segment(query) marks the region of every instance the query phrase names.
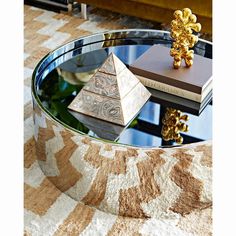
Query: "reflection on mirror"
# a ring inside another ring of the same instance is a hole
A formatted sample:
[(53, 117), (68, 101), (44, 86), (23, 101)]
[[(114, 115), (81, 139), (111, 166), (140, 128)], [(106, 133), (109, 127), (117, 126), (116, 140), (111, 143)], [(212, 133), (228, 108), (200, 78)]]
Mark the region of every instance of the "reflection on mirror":
[(183, 138), (180, 134), (180, 132), (188, 132), (189, 126), (182, 121), (188, 121), (189, 119), (188, 115), (184, 114), (183, 116), (182, 111), (171, 108), (167, 108), (164, 116), (162, 120), (162, 124), (163, 124), (161, 132), (162, 136), (165, 141), (174, 140), (176, 143), (181, 144), (183, 143)]
[[(162, 135), (163, 126), (162, 121), (168, 107), (181, 111), (189, 117), (188, 125), (189, 127), (189, 132), (180, 131), (183, 141), (175, 133), (176, 141), (183, 142), (183, 144), (196, 142), (211, 139), (212, 135), (211, 121), (212, 119), (212, 111), (211, 100), (207, 99), (203, 104), (197, 104), (181, 98), (158, 91), (148, 89), (152, 96), (139, 113), (129, 125), (120, 129), (117, 127), (107, 127), (107, 124), (102, 124), (101, 119), (90, 120), (85, 117), (74, 117), (67, 108), (72, 101), (106, 59), (112, 51), (127, 65), (131, 63), (149, 48), (149, 45), (126, 45), (104, 48), (75, 56), (56, 67), (40, 82), (37, 91), (38, 96), (44, 107), (56, 118), (68, 126), (79, 132), (92, 136), (124, 144), (150, 147), (157, 146), (163, 146), (176, 145), (175, 139), (166, 141), (167, 133), (164, 139)], [(180, 129), (185, 130), (185, 126), (179, 126)]]

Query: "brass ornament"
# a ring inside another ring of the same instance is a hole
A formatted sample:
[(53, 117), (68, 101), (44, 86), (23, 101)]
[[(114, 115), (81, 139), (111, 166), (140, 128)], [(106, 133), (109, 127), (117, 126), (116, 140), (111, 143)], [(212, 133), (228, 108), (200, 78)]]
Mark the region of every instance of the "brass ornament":
[(200, 32), (201, 28), (201, 24), (199, 23), (195, 23), (197, 22), (197, 18), (192, 12), (189, 8), (185, 8), (181, 11), (182, 10), (176, 10), (174, 13), (174, 20), (172, 20), (171, 25), (171, 37), (172, 37), (174, 41), (171, 48), (170, 53), (171, 56), (174, 57), (173, 68), (178, 69), (181, 65), (182, 60), (183, 58), (187, 67), (191, 67), (193, 64), (194, 52), (193, 50), (189, 50), (189, 48), (191, 48), (196, 44), (198, 40), (197, 36), (193, 34), (193, 30), (196, 32)]
[(188, 115), (184, 114), (183, 116), (182, 111), (171, 108), (167, 108), (166, 112), (162, 120), (162, 124), (163, 124), (161, 132), (162, 137), (165, 141), (174, 140), (175, 140), (175, 142), (180, 144), (183, 143), (183, 138), (180, 134), (180, 132), (188, 132), (188, 125), (181, 121), (188, 121), (189, 119)]

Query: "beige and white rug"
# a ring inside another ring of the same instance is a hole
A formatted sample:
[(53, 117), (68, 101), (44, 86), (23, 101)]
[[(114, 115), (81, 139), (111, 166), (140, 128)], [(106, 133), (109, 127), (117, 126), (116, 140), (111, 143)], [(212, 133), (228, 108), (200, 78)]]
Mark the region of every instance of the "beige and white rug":
[[(182, 214), (178, 219), (174, 221), (168, 218), (165, 219), (156, 217), (127, 217), (103, 211), (84, 202), (78, 202), (60, 191), (43, 173), (40, 168), (36, 159), (32, 110), (31, 95), (30, 88), (32, 72), (38, 61), (50, 51), (63, 44), (78, 37), (111, 29), (134, 28), (153, 28), (161, 26), (147, 21), (144, 21), (117, 14), (105, 13), (94, 8), (90, 13), (87, 21), (78, 18), (52, 12), (28, 6), (25, 6), (25, 14), (24, 18), (25, 22), (24, 61), (24, 140), (25, 144), (24, 149), (24, 221), (25, 235), (39, 236), (62, 235), (89, 235), (93, 236), (100, 235), (119, 235), (123, 236), (130, 235), (183, 236), (206, 236), (211, 235), (212, 213), (211, 204), (208, 203), (207, 207), (192, 209), (186, 214)], [(211, 143), (207, 143), (207, 149), (197, 150), (198, 153), (196, 158), (202, 161), (200, 166), (205, 169), (205, 175), (200, 176), (202, 180), (211, 184)], [(191, 163), (184, 162), (180, 157), (181, 163), (177, 168), (183, 169)], [(188, 194), (192, 194), (191, 191), (185, 191), (186, 200)], [(210, 188), (204, 192), (211, 193)], [(186, 207), (188, 202), (183, 202)], [(194, 201), (190, 204), (197, 205)], [(199, 175), (196, 170), (196, 175)]]

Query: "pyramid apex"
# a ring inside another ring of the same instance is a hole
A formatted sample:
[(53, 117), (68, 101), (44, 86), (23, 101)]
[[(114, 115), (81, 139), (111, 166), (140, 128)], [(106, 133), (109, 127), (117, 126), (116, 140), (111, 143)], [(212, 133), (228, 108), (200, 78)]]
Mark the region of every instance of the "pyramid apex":
[(115, 56), (114, 52), (111, 52), (108, 56), (106, 60), (105, 61), (110, 57), (111, 57)]
[(107, 58), (102, 65), (99, 70), (100, 72), (108, 74), (117, 75), (123, 70), (126, 68), (125, 64), (114, 54), (116, 53), (111, 52), (108, 56)]
[(108, 55), (107, 59), (111, 57), (113, 60), (114, 65), (115, 63), (114, 58), (118, 58), (119, 59), (114, 52), (112, 52)]
[[(117, 58), (123, 65), (123, 63), (119, 58), (114, 52), (111, 52), (108, 57), (110, 57)], [(114, 61), (114, 63), (115, 63), (115, 62)]]

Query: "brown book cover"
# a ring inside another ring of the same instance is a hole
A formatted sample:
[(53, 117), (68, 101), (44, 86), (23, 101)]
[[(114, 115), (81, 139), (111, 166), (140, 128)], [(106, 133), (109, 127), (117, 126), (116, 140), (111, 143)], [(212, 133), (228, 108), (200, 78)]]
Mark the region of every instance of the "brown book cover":
[(194, 61), (193, 65), (189, 68), (185, 67), (184, 60), (182, 66), (178, 69), (173, 69), (173, 57), (170, 56), (170, 48), (165, 47), (161, 45), (154, 45), (149, 49), (134, 62), (129, 68), (134, 74), (138, 75), (172, 86), (189, 91), (194, 93), (201, 94), (203, 91), (212, 80), (212, 59), (207, 58), (194, 54)]

